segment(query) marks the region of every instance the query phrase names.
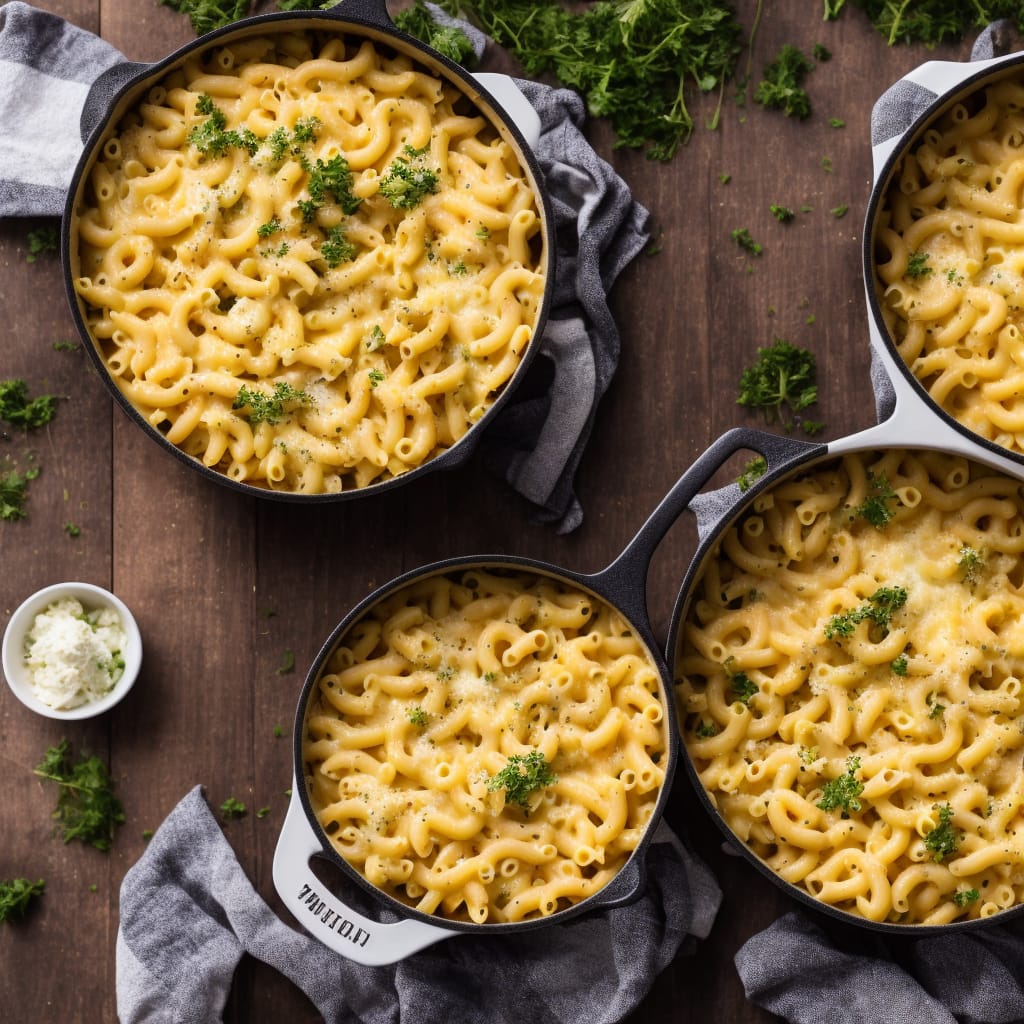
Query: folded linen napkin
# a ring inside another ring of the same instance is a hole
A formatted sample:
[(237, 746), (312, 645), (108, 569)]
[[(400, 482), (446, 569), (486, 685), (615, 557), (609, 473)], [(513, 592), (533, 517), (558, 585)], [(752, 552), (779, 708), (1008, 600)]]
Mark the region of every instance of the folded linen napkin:
[[(736, 953), (735, 963), (749, 999), (793, 1024), (1007, 1024), (1024, 1020), (1024, 924), (1013, 922), (970, 933), (917, 938), (895, 938), (834, 923), (829, 919), (792, 911), (752, 938)], [(877, 144), (903, 133), (937, 96), (918, 84), (901, 80), (878, 99), (872, 114), (872, 144)], [(891, 415), (896, 395), (882, 365), (873, 359), (871, 376), (879, 422)], [(972, 49), (971, 60), (983, 60), (997, 55), (1008, 36), (1008, 23), (996, 22), (983, 31)], [(721, 492), (702, 498), (696, 509), (705, 529), (728, 503), (728, 496)]]
[[(537, 153), (556, 216), (557, 281), (549, 322), (528, 377), (479, 441), (481, 461), (526, 499), (532, 520), (566, 534), (579, 527), (584, 513), (574, 490), (574, 478), (595, 422), (597, 407), (614, 374), (619, 358), (619, 336), (606, 296), (620, 273), (646, 244), (648, 215), (610, 165), (597, 155), (580, 131), (586, 108), (576, 93), (530, 82), (517, 82), (542, 119), (542, 134)], [(0, 216), (59, 216), (80, 151), (79, 119), (90, 85), (101, 72), (125, 58), (97, 36), (18, 0), (0, 6), (0, 141), (7, 156), (0, 170)], [(480, 52), (487, 39), (469, 25), (463, 26)]]
[[(392, 966), (367, 967), (349, 961), (277, 918), (251, 885), (197, 786), (174, 808), (122, 882), (116, 954), (117, 1009), (121, 1024), (188, 1024), (220, 1020), (237, 964), (245, 952), (283, 973), (304, 992), (329, 1024), (357, 1021), (370, 1024), (446, 1022), (504, 1024), (530, 1019), (531, 1024), (612, 1024), (629, 1014), (647, 993), (656, 975), (710, 932), (721, 895), (711, 875), (662, 823), (646, 853), (648, 886), (635, 904), (581, 915), (564, 924), (503, 937), (457, 934)], [(353, 904), (361, 896), (352, 888)]]

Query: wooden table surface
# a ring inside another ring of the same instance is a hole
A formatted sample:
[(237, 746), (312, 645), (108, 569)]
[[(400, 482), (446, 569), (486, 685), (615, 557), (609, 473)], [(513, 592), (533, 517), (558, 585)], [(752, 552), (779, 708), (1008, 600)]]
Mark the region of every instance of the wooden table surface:
[[(115, 1020), (114, 950), (121, 879), (145, 850), (146, 837), (191, 788), (201, 783), (213, 808), (230, 796), (270, 811), (225, 824), (226, 835), (257, 890), (279, 911), (270, 868), (292, 774), (289, 735), (305, 671), (332, 627), (359, 598), (400, 572), (446, 555), (511, 551), (586, 572), (601, 570), (621, 550), (662, 495), (710, 441), (732, 426), (759, 422), (735, 402), (739, 374), (774, 337), (806, 346), (817, 355), (824, 439), (837, 438), (873, 423), (866, 312), (860, 265), (862, 223), (871, 185), (869, 119), (873, 101), (889, 84), (927, 58), (966, 59), (971, 40), (942, 48), (888, 47), (857, 7), (826, 24), (819, 2), (765, 4), (750, 56), (753, 82), (785, 42), (809, 52), (819, 42), (833, 54), (807, 80), (814, 114), (801, 122), (726, 94), (718, 130), (704, 129), (714, 98), (690, 100), (699, 128), (670, 163), (651, 162), (635, 151), (615, 150), (606, 124), (590, 123), (588, 135), (650, 212), (654, 246), (625, 270), (610, 296), (622, 338), (621, 360), (576, 480), (585, 521), (568, 537), (529, 522), (527, 511), (505, 484), (473, 465), (369, 499), (310, 508), (251, 499), (210, 482), (158, 449), (115, 407), (84, 353), (53, 345), (75, 337), (56, 256), (27, 261), (27, 233), (39, 220), (0, 220), (1, 378), (24, 378), (32, 391), (64, 395), (54, 422), (32, 441), (42, 473), (31, 485), (28, 519), (0, 524), (0, 627), (20, 601), (45, 584), (74, 578), (111, 587), (136, 613), (146, 645), (142, 676), (130, 697), (111, 713), (86, 723), (61, 723), (33, 715), (3, 687), (0, 693), (3, 829), (0, 878), (45, 878), (46, 891), (24, 923), (0, 928), (0, 1014), (5, 1020), (94, 1022)], [(745, 940), (791, 906), (743, 861), (720, 856), (720, 836), (694, 801), (680, 771), (667, 818), (715, 870), (725, 895), (713, 931), (693, 955), (677, 957), (630, 1019), (637, 1022), (762, 1022), (776, 1020), (746, 999), (732, 959)], [(62, 739), (109, 762), (127, 817), (109, 855), (53, 837), (50, 816), (55, 794), (32, 774), (46, 749)], [(152, 61), (193, 37), (188, 20), (153, 0), (42, 0), (39, 4), (100, 35), (133, 60)], [(246, 957), (235, 976), (226, 1021), (319, 1020), (303, 994), (269, 968)], [(693, 526), (685, 515), (656, 553), (648, 585), (651, 621), (664, 639), (676, 591), (693, 550)], [(757, 257), (745, 253), (729, 236), (743, 226), (764, 249)], [(741, 0), (736, 15), (749, 34), (756, 4)], [(773, 202), (801, 211), (789, 225), (772, 217)], [(294, 653), (294, 671), (279, 673), (286, 650)]]

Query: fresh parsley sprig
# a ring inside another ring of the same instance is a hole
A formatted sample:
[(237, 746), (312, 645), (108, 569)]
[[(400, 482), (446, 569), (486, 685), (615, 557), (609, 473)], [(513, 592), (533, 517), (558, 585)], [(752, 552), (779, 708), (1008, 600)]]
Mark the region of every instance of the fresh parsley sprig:
[(924, 846), (932, 855), (935, 862), (940, 862), (955, 853), (959, 844), (959, 837), (952, 822), (953, 810), (949, 804), (936, 805), (939, 820), (937, 825), (923, 837)]
[(525, 755), (515, 754), (510, 756), (506, 765), (486, 782), (488, 791), (504, 790), (506, 804), (515, 804), (527, 810), (531, 807), (530, 797), (535, 791), (553, 784), (557, 781), (557, 777), (552, 771), (542, 752), (534, 750)]
[(864, 786), (856, 776), (861, 764), (859, 756), (849, 756), (846, 762), (846, 772), (836, 778), (825, 783), (822, 789), (822, 797), (817, 806), (821, 809), (828, 811), (839, 809), (843, 818), (849, 817), (849, 813), (861, 810), (862, 806), (860, 799)]
[(832, 616), (824, 629), (825, 637), (830, 640), (850, 637), (859, 623), (867, 620), (884, 629), (888, 629), (893, 615), (906, 604), (908, 594), (907, 590), (901, 586), (880, 587), (859, 607)]
[(114, 792), (113, 783), (106, 765), (96, 757), (81, 758), (76, 762), (71, 761), (68, 740), (62, 740), (60, 744), (47, 750), (43, 759), (33, 771), (37, 776), (58, 786), (58, 802), (53, 815), (65, 844), (75, 839), (106, 853), (110, 850), (117, 827), (125, 822), (124, 808)]
[(234, 410), (248, 410), (245, 414), (252, 425), (262, 422), (274, 424), (280, 421), (285, 412), (285, 402), (309, 403), (309, 397), (304, 391), (297, 389), (286, 381), (276, 381), (273, 387), (273, 392), (269, 395), (255, 388), (250, 388), (244, 384), (240, 387), (232, 404)]

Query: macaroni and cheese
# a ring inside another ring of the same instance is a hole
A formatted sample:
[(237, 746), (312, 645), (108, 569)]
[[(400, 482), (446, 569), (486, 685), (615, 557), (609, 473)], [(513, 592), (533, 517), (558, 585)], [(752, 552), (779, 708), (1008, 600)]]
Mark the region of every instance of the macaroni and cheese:
[(681, 626), (675, 664), (678, 711), (688, 753), (708, 796), (736, 837), (785, 881), (839, 910), (877, 922), (936, 924), (989, 916), (1024, 902), (1024, 708), (1021, 701), (1024, 655), (1024, 503), (1021, 482), (949, 454), (892, 450), (844, 457), (786, 480), (760, 494), (723, 535), (706, 563)]
[(245, 37), (193, 56), (150, 89), (100, 147), (73, 218), (74, 283), (87, 325), (110, 377), (141, 417), (181, 450), (234, 481), (277, 490), (310, 494), (354, 489), (397, 477), (449, 449), (480, 420), (520, 364), (534, 333), (544, 293), (547, 257), (535, 188), (511, 145), (453, 86), (379, 44), (334, 33), (299, 32)]
[(875, 238), (875, 261), (880, 308), (887, 328), (902, 359), (941, 409), (981, 437), (1017, 453), (1024, 452), (1024, 336), (1020, 327), (1024, 296), (1024, 219), (1019, 198), (1024, 140), (1024, 83), (1018, 78), (1002, 80), (950, 109), (931, 125), (898, 164), (878, 210)]
[(513, 922), (548, 916), (592, 896), (614, 877), (636, 848), (655, 809), (665, 776), (668, 752), (660, 673), (642, 641), (616, 611), (591, 595), (542, 575), (498, 570), (470, 569), (416, 581), (386, 597), (345, 632), (312, 690), (304, 722), (305, 783), (316, 818), (337, 852), (372, 884), (420, 912), (476, 923)]

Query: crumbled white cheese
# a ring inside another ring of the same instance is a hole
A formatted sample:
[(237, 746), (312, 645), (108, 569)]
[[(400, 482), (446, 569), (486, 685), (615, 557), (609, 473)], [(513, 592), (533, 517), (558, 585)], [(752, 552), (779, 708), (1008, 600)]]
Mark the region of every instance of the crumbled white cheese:
[(109, 608), (86, 611), (76, 598), (62, 598), (52, 603), (36, 616), (26, 636), (24, 659), (34, 693), (39, 700), (54, 709), (67, 710), (98, 699), (109, 692), (123, 673), (126, 633), (118, 613)]

